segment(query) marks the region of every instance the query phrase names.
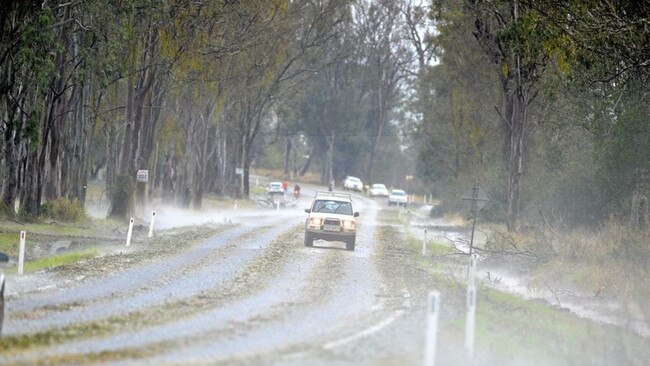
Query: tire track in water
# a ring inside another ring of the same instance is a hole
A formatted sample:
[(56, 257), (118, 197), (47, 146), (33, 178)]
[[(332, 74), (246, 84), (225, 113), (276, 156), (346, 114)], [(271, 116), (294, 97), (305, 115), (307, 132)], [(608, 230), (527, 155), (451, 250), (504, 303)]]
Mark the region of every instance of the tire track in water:
[(55, 291), (28, 296), (8, 302), (6, 309), (7, 313), (28, 312), (44, 307), (61, 306), (114, 296), (119, 293), (136, 290), (141, 286), (165, 275), (191, 265), (211, 253), (220, 249), (231, 241), (252, 232), (259, 227), (278, 221), (278, 219), (258, 221), (253, 225), (240, 226), (229, 230), (205, 241), (200, 245), (186, 252), (152, 263), (126, 270), (116, 275), (84, 283), (71, 288), (66, 288)]
[[(329, 269), (336, 269), (337, 265), (333, 250), (315, 256), (307, 250), (293, 251), (293, 257), (288, 259), (278, 274), (266, 279), (266, 284), (257, 291), (242, 298), (188, 317), (150, 327), (131, 333), (125, 333), (101, 338), (63, 344), (52, 349), (38, 354), (39, 358), (66, 355), (96, 354), (127, 349), (150, 348), (169, 348), (207, 337), (218, 337), (241, 331), (241, 324), (249, 324), (257, 319), (280, 316), (288, 305), (305, 301), (305, 293), (313, 293), (309, 296), (315, 298), (326, 295), (322, 289), (313, 289), (311, 284)], [(303, 244), (294, 242), (297, 248)]]
[[(349, 326), (349, 323), (366, 316), (376, 301), (376, 294), (380, 287), (381, 278), (374, 267), (370, 257), (374, 252), (374, 234), (376, 225), (377, 205), (374, 201), (364, 200), (365, 204), (370, 206), (368, 218), (361, 223), (358, 234), (358, 252), (332, 251), (335, 261), (340, 261), (341, 269), (329, 274), (327, 278), (321, 280), (327, 283), (329, 296), (318, 298), (316, 302), (302, 303), (287, 307), (280, 319), (270, 320), (243, 334), (198, 342), (193, 342), (191, 346), (175, 349), (165, 354), (145, 361), (152, 364), (173, 363), (214, 362), (257, 355), (307, 342), (320, 343), (323, 337), (337, 332), (339, 328)], [(116, 364), (131, 364), (132, 360)]]
[(241, 251), (234, 250), (229, 256), (217, 256), (214, 261), (202, 267), (192, 268), (196, 261), (200, 262), (206, 258), (206, 253), (211, 253), (225, 247), (232, 241), (246, 234), (253, 232), (258, 226), (231, 230), (227, 235), (222, 235), (218, 241), (208, 241), (189, 256), (192, 260), (183, 262), (193, 271), (179, 276), (173, 276), (173, 271), (179, 271), (179, 265), (168, 270), (164, 268), (160, 270), (164, 273), (156, 272), (146, 278), (163, 279), (157, 282), (158, 287), (148, 288), (127, 298), (111, 298), (88, 307), (49, 314), (47, 318), (41, 319), (23, 319), (16, 321), (8, 320), (5, 330), (5, 335), (17, 335), (37, 332), (41, 332), (74, 324), (85, 323), (107, 319), (117, 315), (126, 314), (150, 307), (195, 296), (205, 291), (209, 291), (219, 287), (234, 276), (237, 270), (244, 266), (261, 252), (279, 235), (288, 230), (285, 226), (274, 228), (256, 238), (254, 248)]

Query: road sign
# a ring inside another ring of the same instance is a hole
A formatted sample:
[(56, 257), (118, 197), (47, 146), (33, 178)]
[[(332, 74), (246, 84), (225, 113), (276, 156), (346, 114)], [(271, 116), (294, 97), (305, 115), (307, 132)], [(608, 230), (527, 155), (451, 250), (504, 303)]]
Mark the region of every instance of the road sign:
[(141, 182), (145, 183), (148, 182), (148, 170), (139, 170), (137, 171), (136, 180), (137, 182)]
[(236, 175), (243, 175), (244, 172), (243, 168), (236, 168), (236, 172), (235, 170)]

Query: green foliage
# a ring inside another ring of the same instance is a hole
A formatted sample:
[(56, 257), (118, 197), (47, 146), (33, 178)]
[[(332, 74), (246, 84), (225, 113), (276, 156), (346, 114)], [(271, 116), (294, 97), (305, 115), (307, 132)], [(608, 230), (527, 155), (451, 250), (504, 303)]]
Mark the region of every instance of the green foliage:
[(77, 222), (85, 220), (87, 218), (85, 210), (82, 204), (76, 199), (70, 199), (61, 197), (49, 203), (43, 204), (41, 210), (43, 217), (49, 218), (55, 220), (60, 220), (66, 222)]
[(45, 269), (50, 269), (67, 265), (72, 264), (81, 260), (97, 256), (98, 251), (95, 249), (90, 249), (80, 252), (74, 252), (48, 257), (38, 259), (34, 261), (29, 261), (25, 263), (24, 271), (28, 272), (32, 272)]
[(17, 257), (19, 248), (19, 233), (0, 232), (0, 252), (4, 253), (11, 257)]

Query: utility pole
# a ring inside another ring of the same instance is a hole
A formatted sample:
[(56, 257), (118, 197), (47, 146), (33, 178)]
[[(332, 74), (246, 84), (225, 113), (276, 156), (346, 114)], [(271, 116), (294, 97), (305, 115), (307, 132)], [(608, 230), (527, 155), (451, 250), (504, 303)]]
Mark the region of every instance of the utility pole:
[(470, 245), (469, 254), (471, 255), (473, 252), (473, 243), (475, 231), (475, 227), (477, 216), (478, 211), (483, 207), (488, 200), (487, 196), (484, 193), (480, 188), (479, 182), (477, 181), (471, 191), (471, 193), (468, 198), (468, 196), (462, 197), (462, 200), (471, 201), (471, 210), (473, 217), (472, 222), (472, 226), (470, 240)]

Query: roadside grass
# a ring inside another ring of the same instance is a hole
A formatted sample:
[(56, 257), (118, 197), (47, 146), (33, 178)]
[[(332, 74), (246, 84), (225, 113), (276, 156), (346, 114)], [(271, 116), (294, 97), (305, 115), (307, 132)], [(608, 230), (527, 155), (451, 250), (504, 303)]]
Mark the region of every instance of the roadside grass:
[[(464, 348), (466, 284), (464, 280), (465, 266), (464, 256), (448, 255), (445, 244), (437, 243), (428, 247), (430, 255), (425, 257), (420, 255), (422, 245), (421, 238), (406, 236), (405, 245), (418, 256), (416, 263), (423, 270), (428, 272), (442, 296), (438, 359), (441, 364), (456, 365), (621, 365), (645, 365), (650, 356), (649, 340), (625, 328), (602, 324), (579, 317), (565, 310), (558, 309), (541, 300), (529, 300), (480, 285), (477, 294), (476, 335), (476, 350), (474, 359), (469, 359)], [(442, 251), (441, 255), (433, 255), (437, 247)], [(386, 227), (382, 230), (398, 231), (393, 227)], [(578, 270), (576, 276), (585, 274)]]
[(0, 232), (0, 251), (6, 254), (11, 257), (18, 255), (19, 247), (19, 234), (17, 233)]
[[(459, 254), (460, 252), (441, 242), (429, 240), (426, 246), (426, 254), (433, 256), (441, 256), (453, 254)], [(417, 251), (421, 251), (423, 238), (419, 239), (413, 236), (408, 236), (407, 240), (409, 245), (412, 250)]]
[(95, 257), (99, 254), (97, 248), (91, 248), (83, 251), (73, 252), (42, 258), (25, 263), (24, 268), (25, 272), (33, 272), (44, 269), (50, 269), (63, 266), (80, 261), (84, 259)]
[[(647, 340), (624, 328), (600, 324), (577, 316), (567, 311), (557, 309), (542, 301), (527, 301), (517, 296), (498, 291), (481, 285), (477, 292), (476, 337), (476, 351), (474, 364), (486, 365), (643, 365), (650, 357), (650, 350), (647, 346)], [(443, 307), (457, 307), (449, 318), (442, 320), (440, 332), (440, 343), (450, 352), (442, 352), (443, 364), (469, 364), (470, 360), (464, 355), (465, 309), (465, 285), (441, 269), (440, 257), (437, 257), (437, 267), (425, 262), (425, 267), (440, 285), (439, 289), (443, 292)], [(457, 299), (449, 301), (449, 297)]]

